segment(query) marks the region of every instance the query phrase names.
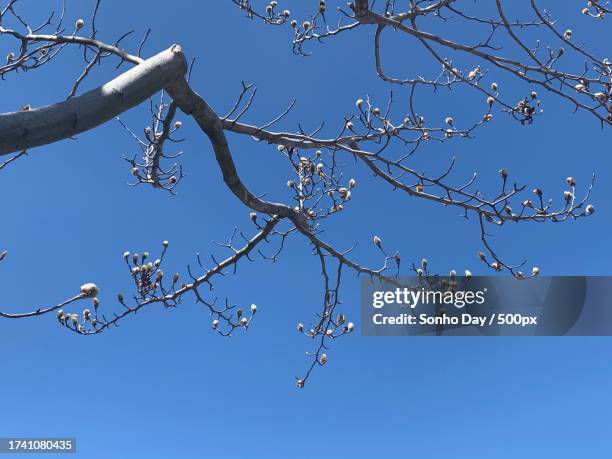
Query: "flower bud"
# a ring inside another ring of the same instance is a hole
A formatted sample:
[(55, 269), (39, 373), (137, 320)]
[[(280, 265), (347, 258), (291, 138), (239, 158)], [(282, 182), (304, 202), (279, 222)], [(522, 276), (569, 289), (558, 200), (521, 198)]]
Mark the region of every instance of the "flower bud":
[(321, 365), (325, 365), (327, 362), (327, 356), (324, 352), (323, 355), (322, 353), (319, 359), (319, 362)]
[(354, 323), (350, 322), (349, 322), (346, 328), (347, 328), (347, 331), (350, 332), (354, 331)]
[(242, 326), (246, 326), (248, 323), (248, 319), (246, 317), (242, 317), (244, 318), (240, 319), (240, 323)]
[(595, 209), (593, 205), (589, 204), (590, 205), (587, 205), (585, 210), (586, 214), (586, 215), (590, 215), (594, 213), (595, 211)]
[(83, 28), (85, 24), (84, 20), (80, 18), (80, 19), (77, 20), (75, 24), (76, 29), (80, 30), (81, 29)]
[(298, 379), (296, 382), (296, 386), (301, 389), (302, 388), (304, 387), (305, 383), (306, 382), (302, 379)]
[(601, 92), (598, 92), (593, 95), (599, 102), (604, 103), (607, 101), (607, 97), (605, 93)]
[(219, 321), (215, 319), (214, 321), (213, 319), (212, 326), (213, 330), (217, 330), (219, 325)]
[(174, 125), (175, 129), (178, 129), (182, 127), (182, 122), (180, 121), (176, 121)]
[(491, 88), (493, 91), (497, 91), (498, 90), (498, 86), (497, 83), (493, 82), (492, 84), (491, 82)]
[(533, 267), (532, 270), (532, 275), (535, 276), (539, 275), (540, 273), (540, 269), (537, 267)]
[(304, 328), (304, 325), (301, 323), (300, 322), (297, 326), (297, 330), (300, 332), (303, 332)]
[(252, 304), (250, 308), (251, 310), (251, 314), (256, 314), (257, 310), (257, 306), (254, 304)]
[(351, 178), (348, 183), (349, 188), (353, 189), (356, 185), (356, 180), (353, 178)]
[(81, 286), (80, 289), (81, 296), (85, 298), (92, 298), (97, 296), (99, 292), (99, 288), (93, 283), (86, 283)]
[(495, 100), (492, 96), (489, 96), (487, 99), (487, 103), (490, 107), (491, 106), (494, 104)]
[(356, 107), (360, 109), (362, 108), (364, 102), (363, 99), (358, 99), (356, 102)]
[(381, 246), (381, 242), (382, 242), (380, 237), (376, 235), (373, 239), (374, 244), (379, 247)]

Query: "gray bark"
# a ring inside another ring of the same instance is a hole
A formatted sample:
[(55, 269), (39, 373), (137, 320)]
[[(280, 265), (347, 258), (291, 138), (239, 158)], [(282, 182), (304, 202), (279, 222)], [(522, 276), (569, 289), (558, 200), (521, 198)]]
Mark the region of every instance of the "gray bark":
[(53, 105), (0, 115), (0, 156), (62, 140), (96, 127), (115, 117), (125, 111), (138, 105), (185, 76), (188, 67), (180, 45), (175, 45), (170, 48), (148, 59), (100, 87), (84, 94)]

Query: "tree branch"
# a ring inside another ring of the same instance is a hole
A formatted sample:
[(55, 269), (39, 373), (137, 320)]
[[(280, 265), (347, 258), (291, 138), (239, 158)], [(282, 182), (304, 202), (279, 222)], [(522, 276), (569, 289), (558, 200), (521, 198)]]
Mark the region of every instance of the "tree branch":
[(126, 111), (138, 105), (186, 74), (187, 66), (185, 58), (180, 46), (174, 44), (172, 47), (144, 61), (140, 64), (100, 87), (84, 94), (66, 101), (45, 107), (0, 115), (0, 156), (65, 139), (98, 126)]

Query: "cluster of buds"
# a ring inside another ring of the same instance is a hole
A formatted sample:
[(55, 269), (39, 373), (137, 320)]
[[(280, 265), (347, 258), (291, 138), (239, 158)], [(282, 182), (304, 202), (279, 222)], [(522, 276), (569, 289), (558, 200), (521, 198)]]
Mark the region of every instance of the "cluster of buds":
[[(230, 336), (233, 331), (237, 328), (242, 328), (247, 330), (256, 314), (258, 309), (256, 304), (251, 304), (250, 309), (250, 315), (248, 318), (242, 309), (236, 309), (235, 313), (227, 314), (227, 312), (235, 308), (226, 306), (223, 310), (218, 311), (211, 309), (215, 318), (211, 324), (211, 328), (223, 336)], [(221, 326), (223, 322), (226, 326)]]
[[(306, 330), (303, 324), (299, 323), (297, 327), (298, 332), (303, 334), (308, 337), (313, 338), (320, 336), (324, 339), (328, 338), (333, 339), (351, 333), (355, 330), (355, 326), (353, 322), (347, 322), (345, 315), (341, 313), (335, 318), (332, 317), (333, 311), (333, 307), (327, 307), (319, 323), (308, 330)], [(328, 357), (326, 353), (322, 351), (326, 347), (321, 340), (321, 344), (316, 352), (306, 354), (313, 357), (313, 362), (311, 366), (311, 370), (315, 365), (324, 366), (328, 363)], [(298, 388), (303, 388), (310, 371), (309, 370), (305, 378), (297, 378), (296, 383)]]
[(274, 0), (268, 3), (265, 8), (265, 14), (257, 13), (252, 7), (249, 0), (233, 0), (240, 8), (246, 12), (248, 18), (252, 18), (256, 17), (271, 25), (282, 25), (287, 21), (291, 14), (289, 10), (278, 11), (278, 2)]
[(535, 115), (543, 113), (543, 109), (538, 109), (542, 103), (538, 98), (538, 92), (532, 91), (529, 96), (519, 100), (515, 106), (509, 110), (513, 117), (519, 121), (523, 125), (533, 123), (534, 117)]
[(334, 339), (346, 334), (348, 334), (354, 331), (355, 327), (354, 322), (346, 322), (346, 318), (344, 314), (341, 313), (334, 319), (330, 317), (327, 326), (319, 324), (309, 329), (305, 329), (304, 324), (300, 323), (297, 326), (297, 331), (309, 337), (313, 338), (317, 336), (325, 335), (327, 337)]
[[(317, 150), (309, 157), (297, 155), (297, 150), (280, 145), (277, 149), (286, 155), (290, 161), (297, 176), (295, 180), (291, 179), (287, 181), (286, 185), (294, 194), (294, 199), (297, 203), (295, 210), (304, 214), (307, 219), (313, 220), (325, 217), (343, 210), (345, 204), (352, 199), (352, 193), (357, 183), (353, 177), (343, 184), (338, 178), (334, 163), (330, 166), (323, 160), (321, 150)], [(329, 210), (321, 209), (319, 205), (323, 197), (327, 197), (331, 202)]]
[(591, 0), (586, 3), (586, 7), (581, 10), (582, 14), (593, 18), (600, 19), (604, 19), (607, 11), (606, 7), (607, 3), (606, 1), (604, 5), (600, 4), (599, 0)]
[(68, 313), (61, 309), (57, 311), (56, 316), (59, 323), (79, 333), (83, 333), (87, 324), (91, 324), (94, 328), (97, 324), (97, 312), (100, 303), (98, 297), (99, 293), (99, 289), (95, 283), (85, 283), (80, 288), (80, 294), (74, 299), (91, 299), (94, 310), (93, 317), (91, 310), (87, 308), (82, 311), (82, 321), (78, 314), (74, 313)]
[[(132, 254), (127, 251), (122, 255), (130, 271), (140, 297), (144, 299), (152, 297), (162, 284), (164, 277), (164, 272), (161, 268), (164, 256), (169, 245), (168, 241), (163, 241), (162, 245), (163, 247), (161, 256), (153, 261), (150, 261), (150, 253), (145, 251), (141, 254), (137, 253)], [(172, 282), (173, 287), (178, 280), (178, 275), (174, 274)], [(120, 296), (120, 302), (123, 303), (123, 298)]]

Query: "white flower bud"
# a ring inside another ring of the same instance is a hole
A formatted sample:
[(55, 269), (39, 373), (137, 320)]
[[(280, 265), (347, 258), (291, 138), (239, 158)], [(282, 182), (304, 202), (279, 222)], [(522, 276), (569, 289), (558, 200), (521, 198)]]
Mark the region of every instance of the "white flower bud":
[(593, 95), (599, 102), (604, 103), (607, 101), (607, 97), (605, 93), (601, 92), (598, 92)]
[(81, 29), (83, 28), (85, 24), (84, 20), (80, 18), (80, 19), (77, 20), (75, 24), (76, 29), (80, 30)]
[(538, 267), (534, 267), (533, 266), (532, 271), (533, 276), (536, 276), (540, 274), (540, 269)]
[(591, 215), (592, 214), (595, 212), (595, 209), (593, 205), (589, 204), (588, 206), (587, 204), (585, 211), (587, 215)]
[(86, 283), (81, 286), (80, 289), (81, 296), (85, 298), (92, 298), (97, 296), (99, 292), (99, 288), (93, 283)]
[(321, 365), (325, 365), (327, 362), (327, 355), (324, 353), (320, 355), (319, 361)]
[(219, 325), (219, 321), (215, 319), (214, 321), (213, 319), (212, 326), (213, 330), (217, 330)]
[(240, 324), (243, 326), (246, 326), (248, 323), (248, 319), (246, 317), (242, 317), (240, 320)]
[(350, 322), (347, 325), (347, 331), (350, 332), (354, 331), (354, 323)]
[(491, 82), (491, 88), (493, 91), (497, 91), (498, 90), (498, 86), (497, 83), (493, 82), (492, 84)]
[(356, 102), (356, 107), (360, 109), (361, 109), (362, 105), (363, 105), (364, 101), (363, 99), (358, 99)]
[(471, 279), (472, 275), (471, 271), (467, 270), (465, 270), (465, 277), (469, 279), (470, 277)]
[(492, 96), (489, 96), (487, 99), (487, 103), (490, 107), (491, 106), (494, 104), (495, 100)]
[(305, 381), (302, 379), (298, 379), (296, 382), (296, 386), (299, 388), (303, 388), (305, 384)]
[(250, 308), (251, 309), (251, 313), (254, 315), (257, 311), (257, 306), (254, 304), (252, 304)]
[(354, 188), (356, 185), (356, 180), (353, 178), (351, 178), (348, 183), (348, 187), (350, 188)]
[(176, 121), (174, 125), (175, 129), (178, 129), (182, 127), (182, 122), (180, 121)]
[(380, 237), (376, 235), (373, 239), (374, 244), (379, 247), (381, 246), (381, 242), (382, 242)]

